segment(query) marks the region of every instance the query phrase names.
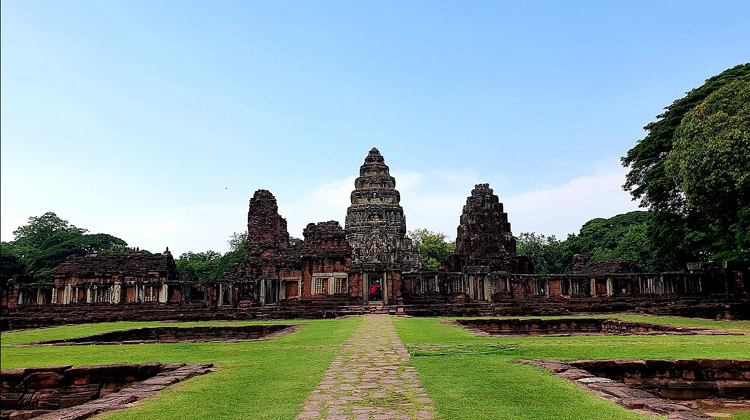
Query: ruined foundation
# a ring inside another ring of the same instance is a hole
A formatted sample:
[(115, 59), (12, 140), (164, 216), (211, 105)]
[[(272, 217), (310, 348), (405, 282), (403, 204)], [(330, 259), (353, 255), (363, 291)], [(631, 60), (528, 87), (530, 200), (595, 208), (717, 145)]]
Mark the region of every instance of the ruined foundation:
[(589, 391), (601, 397), (615, 402), (627, 408), (648, 414), (668, 415), (670, 419), (695, 420), (712, 418), (693, 409), (701, 409), (707, 412), (726, 410), (750, 410), (750, 360), (706, 359), (686, 360), (670, 359), (665, 360), (589, 360), (568, 362), (554, 361), (520, 361), (543, 367)]
[(167, 364), (159, 363), (147, 363), (145, 364), (125, 364), (82, 366), (78, 367), (66, 366), (56, 366), (10, 369), (0, 371), (2, 391), (0, 395), (0, 419), (27, 419), (34, 418), (42, 420), (62, 419), (69, 420), (85, 419), (102, 412), (124, 408), (141, 399), (150, 397), (172, 384), (212, 371), (212, 364), (200, 364), (188, 365), (180, 363)]
[(533, 336), (603, 335), (735, 335), (729, 332), (699, 328), (678, 327), (669, 325), (636, 322), (627, 322), (614, 319), (592, 318), (538, 319), (527, 319), (511, 318), (509, 319), (476, 319), (456, 320), (455, 324), (476, 332), (488, 335)]
[(204, 342), (220, 342), (257, 340), (267, 337), (272, 338), (299, 329), (302, 325), (247, 325), (243, 326), (219, 326), (197, 327), (147, 327), (113, 331), (87, 336), (66, 339), (52, 340), (27, 344), (23, 346), (42, 344), (47, 345), (86, 345), (119, 344), (166, 343), (191, 342), (195, 343)]

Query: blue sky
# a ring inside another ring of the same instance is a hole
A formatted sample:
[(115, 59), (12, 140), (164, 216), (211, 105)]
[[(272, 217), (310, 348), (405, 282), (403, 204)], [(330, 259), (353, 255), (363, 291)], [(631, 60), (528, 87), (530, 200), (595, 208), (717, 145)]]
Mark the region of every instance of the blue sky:
[(53, 211), (77, 226), (117, 235), (132, 245), (158, 252), (168, 246), (175, 252), (225, 249), (229, 234), (246, 229), (247, 202), (257, 188), (273, 191), (295, 237), (309, 221), (343, 220), (355, 176), (370, 147), (378, 146), (395, 175), (410, 229), (424, 227), (454, 236), (462, 206), (474, 183), (489, 182), (504, 203), (515, 233), (530, 231), (563, 236), (593, 217), (607, 217), (638, 207), (620, 187), (625, 177), (618, 159), (644, 135), (642, 128), (670, 103), (711, 76), (750, 58), (749, 3), (745, 1), (499, 2), (359, 2), (3, 1), (1, 7), (0, 235), (4, 241), (31, 216)]

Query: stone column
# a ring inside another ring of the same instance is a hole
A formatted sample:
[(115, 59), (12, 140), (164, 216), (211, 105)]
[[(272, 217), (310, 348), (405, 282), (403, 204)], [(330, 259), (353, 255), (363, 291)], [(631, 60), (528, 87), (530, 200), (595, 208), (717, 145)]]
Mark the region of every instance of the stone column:
[(111, 303), (116, 304), (121, 303), (122, 289), (121, 283), (117, 282), (119, 283), (115, 283), (113, 287), (111, 299)]
[(64, 286), (63, 295), (63, 299), (61, 303), (66, 305), (71, 303), (72, 295), (71, 297), (72, 292), (72, 288), (71, 285), (67, 284)]
[(166, 303), (168, 300), (168, 285), (163, 283), (159, 292), (158, 301), (161, 303)]
[(609, 296), (613, 296), (614, 292), (614, 283), (612, 278), (607, 278), (606, 285), (607, 291), (607, 295)]
[(384, 283), (381, 288), (383, 295), (383, 303), (384, 305), (388, 305), (388, 301), (389, 295), (388, 290), (389, 292), (389, 286), (387, 276), (387, 272), (383, 272), (383, 283)]

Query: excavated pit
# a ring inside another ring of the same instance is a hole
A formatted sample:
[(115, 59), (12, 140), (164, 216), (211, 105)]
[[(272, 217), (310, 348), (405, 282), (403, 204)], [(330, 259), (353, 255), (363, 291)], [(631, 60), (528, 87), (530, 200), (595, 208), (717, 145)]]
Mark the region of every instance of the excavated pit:
[(74, 367), (70, 366), (54, 366), (0, 370), (1, 389), (0, 398), (0, 420), (30, 419), (49, 420), (55, 419), (78, 420), (88, 418), (102, 412), (124, 408), (141, 399), (150, 397), (170, 385), (213, 370), (211, 364), (201, 364), (187, 365), (183, 363), (147, 363), (143, 364), (126, 364), (98, 365)]
[(696, 328), (679, 327), (667, 325), (637, 322), (629, 322), (612, 319), (594, 318), (533, 319), (507, 318), (509, 319), (460, 319), (455, 321), (456, 324), (477, 333), (485, 335), (532, 336), (604, 335), (733, 335), (737, 334), (724, 331)]
[(670, 419), (692, 420), (713, 418), (709, 415), (728, 410), (750, 411), (750, 360), (706, 359), (692, 359), (688, 360), (668, 359), (664, 360), (586, 360), (569, 362), (553, 361), (521, 361), (549, 369), (556, 374), (603, 398), (614, 401), (627, 408), (653, 415), (668, 415)]
[(274, 338), (284, 334), (296, 331), (304, 325), (244, 325), (242, 326), (162, 327), (147, 327), (113, 331), (92, 335), (67, 339), (51, 340), (19, 345), (17, 346), (42, 345), (89, 345), (112, 344), (170, 343), (191, 342), (223, 342), (257, 340), (267, 338)]

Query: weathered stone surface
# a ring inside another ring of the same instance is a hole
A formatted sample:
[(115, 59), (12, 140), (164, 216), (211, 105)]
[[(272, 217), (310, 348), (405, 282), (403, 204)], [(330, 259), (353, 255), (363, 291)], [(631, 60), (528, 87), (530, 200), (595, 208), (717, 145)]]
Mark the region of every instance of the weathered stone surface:
[[(212, 370), (212, 364), (187, 365), (177, 364), (148, 363), (132, 365), (125, 364), (84, 366), (73, 368), (69, 366), (59, 367), (55, 366), (24, 369), (21, 376), (17, 370), (0, 370), (0, 377), (5, 388), (0, 397), (1, 408), (0, 419), (37, 418), (45, 420), (60, 419), (78, 420), (87, 418), (100, 412), (123, 408), (128, 404), (142, 398), (150, 396), (169, 385)], [(76, 378), (87, 378), (83, 383), (78, 383)]]
[(671, 419), (693, 420), (711, 418), (691, 410), (695, 408), (715, 409), (722, 407), (729, 409), (750, 409), (750, 404), (747, 400), (750, 396), (750, 380), (688, 380), (683, 378), (714, 378), (728, 372), (738, 377), (745, 373), (744, 361), (736, 361), (724, 359), (704, 359), (682, 360), (667, 359), (663, 360), (582, 360), (570, 362), (552, 361), (518, 361), (522, 363), (529, 363), (550, 369), (557, 375), (573, 381), (578, 385), (596, 394), (615, 401), (626, 408), (644, 410), (657, 414), (666, 415)]
[(476, 184), (470, 195), (466, 200), (457, 230), (456, 245), (456, 253), (446, 266), (452, 271), (461, 271), (463, 267), (472, 266), (480, 266), (489, 267), (489, 271), (504, 271), (514, 273), (531, 273), (533, 269), (527, 259), (520, 259), (516, 257), (516, 241), (512, 234), (508, 216), (503, 210), (503, 205), (488, 184)]
[(345, 343), (340, 354), (330, 365), (318, 387), (312, 391), (303, 407), (304, 411), (297, 415), (298, 419), (312, 418), (341, 419), (395, 419), (434, 418), (433, 400), (429, 398), (420, 384), (416, 369), (409, 364), (410, 356), (394, 329), (388, 316), (378, 315), (365, 316), (361, 325)]
[(573, 259), (573, 273), (578, 274), (598, 274), (621, 273), (639, 273), (644, 271), (639, 267), (633, 261), (622, 258), (617, 258), (604, 261), (594, 262), (590, 263), (580, 255), (576, 254)]
[(345, 227), (347, 238), (353, 251), (353, 265), (358, 266), (373, 265), (387, 267), (395, 271), (411, 271), (419, 266), (418, 255), (412, 248), (411, 238), (406, 237), (406, 220), (400, 202), (400, 194), (396, 189), (396, 180), (389, 174), (389, 169), (377, 148), (372, 148), (360, 169), (360, 175), (355, 181), (355, 188), (351, 195), (351, 205), (347, 210)]

